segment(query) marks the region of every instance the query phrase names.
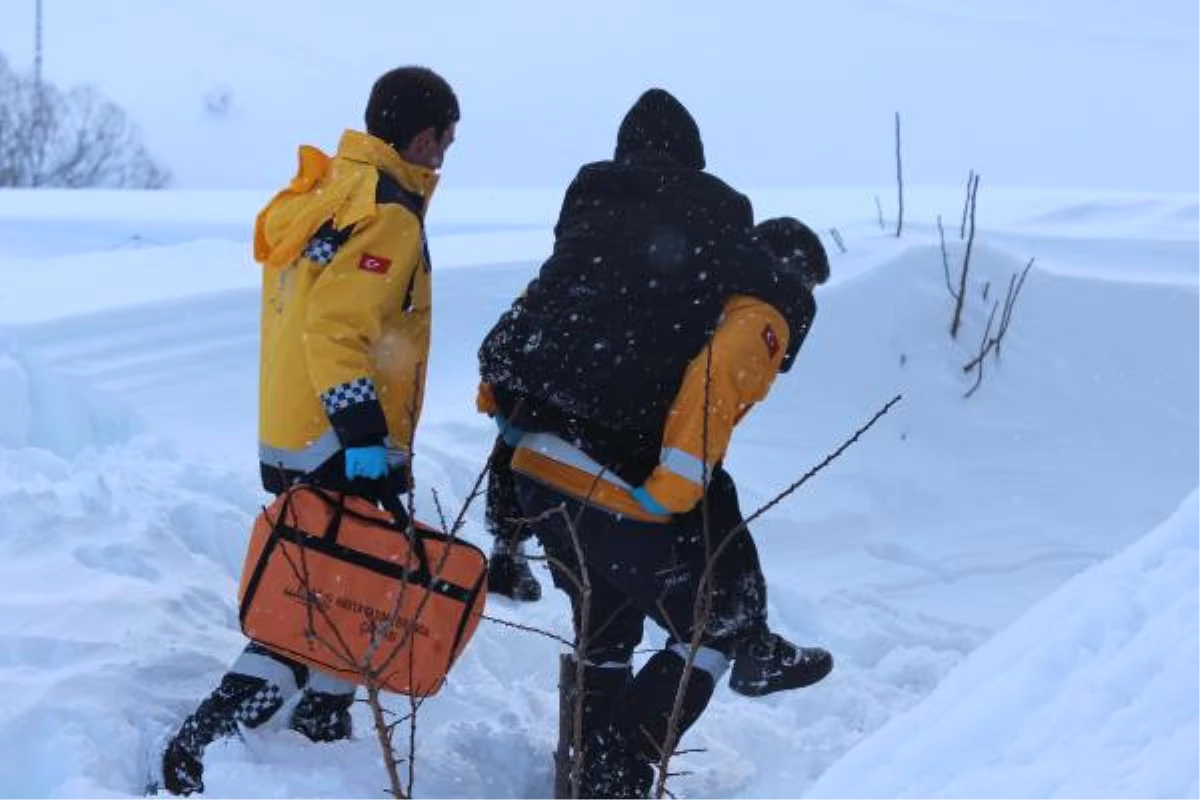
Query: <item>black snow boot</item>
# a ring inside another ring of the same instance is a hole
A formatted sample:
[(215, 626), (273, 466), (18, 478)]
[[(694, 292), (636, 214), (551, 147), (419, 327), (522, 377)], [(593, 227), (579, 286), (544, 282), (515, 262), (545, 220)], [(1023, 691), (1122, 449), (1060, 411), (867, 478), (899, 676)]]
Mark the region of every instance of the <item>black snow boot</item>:
[(728, 685), (732, 690), (745, 696), (758, 697), (781, 691), (805, 687), (817, 683), (829, 674), (833, 667), (833, 655), (820, 647), (797, 647), (773, 632), (742, 641), (736, 651)]
[[(632, 669), (628, 664), (605, 666), (586, 664), (583, 673), (584, 694), (579, 716), (582, 728), (580, 740), (587, 758), (588, 744), (595, 735), (608, 729), (617, 721), (633, 679)], [(576, 661), (568, 655), (562, 667), (568, 672), (560, 678), (560, 686), (565, 687), (566, 694), (562, 699), (564, 705), (563, 718), (573, 727), (576, 717), (576, 703), (578, 696), (574, 689)], [(564, 731), (568, 742), (573, 745), (575, 738), (573, 730)]]
[(647, 760), (615, 726), (609, 726), (589, 735), (584, 745), (587, 756), (583, 762), (580, 779), (580, 796), (586, 798), (648, 798), (653, 784), (653, 768)]
[(203, 777), (203, 766), (199, 758), (188, 752), (177, 737), (169, 742), (164, 752), (162, 768), (164, 788), (173, 795), (185, 796), (204, 791)]
[(202, 761), (203, 753), (208, 744), (220, 738), (238, 735), (238, 724), (251, 728), (261, 725), (279, 710), (283, 702), (282, 693), (276, 685), (260, 678), (232, 673), (224, 676), (220, 684), (183, 723), (177, 733), (169, 742), (163, 754), (163, 786), (174, 795), (186, 795), (204, 791)]
[(523, 552), (523, 543), (512, 544), (498, 540), (488, 561), (488, 589), (490, 593), (502, 595), (518, 601), (534, 602), (540, 599), (542, 593), (540, 584), (534, 575)]
[(289, 723), (290, 728), (301, 733), (314, 742), (330, 742), (350, 738), (353, 732), (350, 708), (355, 698), (355, 693), (333, 694), (306, 689), (293, 711)]

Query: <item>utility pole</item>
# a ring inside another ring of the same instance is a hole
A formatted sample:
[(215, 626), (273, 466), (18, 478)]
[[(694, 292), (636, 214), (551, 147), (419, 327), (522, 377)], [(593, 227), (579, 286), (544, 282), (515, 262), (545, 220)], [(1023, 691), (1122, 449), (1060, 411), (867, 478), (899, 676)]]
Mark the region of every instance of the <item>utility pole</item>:
[(32, 159), (33, 163), (30, 177), (31, 185), (36, 187), (41, 185), (45, 154), (46, 120), (45, 93), (43, 81), (43, 0), (35, 0), (34, 82), (34, 137)]
[(43, 35), (43, 5), (42, 0), (35, 0), (35, 31), (34, 54), (34, 76), (36, 84), (40, 88), (42, 81), (43, 49), (42, 45)]

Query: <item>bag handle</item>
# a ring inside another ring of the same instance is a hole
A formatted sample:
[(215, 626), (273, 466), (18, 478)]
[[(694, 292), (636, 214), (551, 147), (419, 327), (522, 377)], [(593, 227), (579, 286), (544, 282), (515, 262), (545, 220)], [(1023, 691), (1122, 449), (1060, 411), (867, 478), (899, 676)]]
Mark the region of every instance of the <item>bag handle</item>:
[[(399, 497), (385, 492), (379, 502), (393, 519), (386, 526), (407, 538), (411, 549), (417, 560), (417, 574), (427, 578), (433, 578), (423, 538), (419, 533), (415, 525), (409, 525), (410, 518)], [(298, 484), (289, 490), (289, 494), (302, 488), (316, 493), (331, 509), (331, 514), (322, 538), (331, 544), (336, 544), (342, 521), (346, 514), (357, 516), (354, 511), (346, 508), (345, 501), (346, 493), (330, 491), (315, 484)], [(381, 521), (371, 520), (377, 523)]]
[(405, 507), (398, 496), (389, 492), (384, 494), (381, 503), (386, 511), (390, 513), (393, 519), (392, 526), (395, 531), (406, 537), (417, 559), (419, 573), (431, 579), (432, 575), (423, 539)]

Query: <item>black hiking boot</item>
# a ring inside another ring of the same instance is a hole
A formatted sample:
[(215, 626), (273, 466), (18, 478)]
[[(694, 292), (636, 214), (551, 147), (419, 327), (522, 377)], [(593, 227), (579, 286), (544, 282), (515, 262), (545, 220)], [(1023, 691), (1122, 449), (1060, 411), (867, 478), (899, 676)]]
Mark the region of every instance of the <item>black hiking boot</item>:
[(186, 750), (176, 737), (169, 742), (164, 752), (162, 766), (163, 786), (171, 795), (186, 796), (204, 791), (203, 776), (203, 767), (201, 761)]
[(632, 747), (615, 726), (610, 726), (592, 733), (584, 743), (584, 757), (580, 777), (580, 797), (591, 798), (648, 798), (653, 784), (653, 769), (650, 763)]
[(350, 709), (355, 697), (355, 693), (337, 694), (306, 690), (293, 711), (289, 723), (290, 728), (301, 733), (314, 742), (330, 742), (351, 738), (353, 730)]
[(833, 667), (832, 655), (820, 647), (797, 647), (777, 634), (769, 632), (763, 636), (743, 642), (736, 651), (728, 685), (732, 690), (745, 696), (758, 697), (781, 691), (805, 687), (817, 683), (829, 674)]
[(204, 791), (202, 757), (207, 745), (220, 738), (239, 735), (239, 724), (253, 729), (265, 722), (282, 706), (283, 698), (279, 687), (260, 678), (231, 673), (225, 675), (220, 684), (183, 723), (179, 730), (169, 742), (163, 753), (163, 782), (166, 789), (174, 795), (186, 795)]
[(488, 562), (488, 589), (490, 593), (502, 595), (517, 601), (534, 602), (540, 600), (542, 592), (540, 584), (534, 575), (523, 552), (522, 545), (502, 545), (498, 542)]

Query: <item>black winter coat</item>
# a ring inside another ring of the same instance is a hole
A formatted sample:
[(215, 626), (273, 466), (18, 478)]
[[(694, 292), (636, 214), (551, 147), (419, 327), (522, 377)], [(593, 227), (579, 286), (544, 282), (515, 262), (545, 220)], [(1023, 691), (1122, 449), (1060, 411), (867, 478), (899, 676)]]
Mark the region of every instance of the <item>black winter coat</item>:
[(662, 428), (688, 364), (702, 349), (718, 323), (725, 302), (735, 294), (754, 295), (780, 310), (790, 324), (790, 346), (785, 369), (804, 338), (816, 310), (811, 295), (795, 274), (779, 270), (774, 255), (752, 235), (753, 219), (750, 201), (722, 181), (661, 152), (646, 148), (626, 153), (621, 159), (584, 165), (568, 189), (556, 227), (554, 251), (521, 298), (499, 319), (480, 349), (481, 379), (492, 385), (504, 413), (526, 430), (550, 430), (571, 440), (627, 479), (638, 483), (657, 460)]

